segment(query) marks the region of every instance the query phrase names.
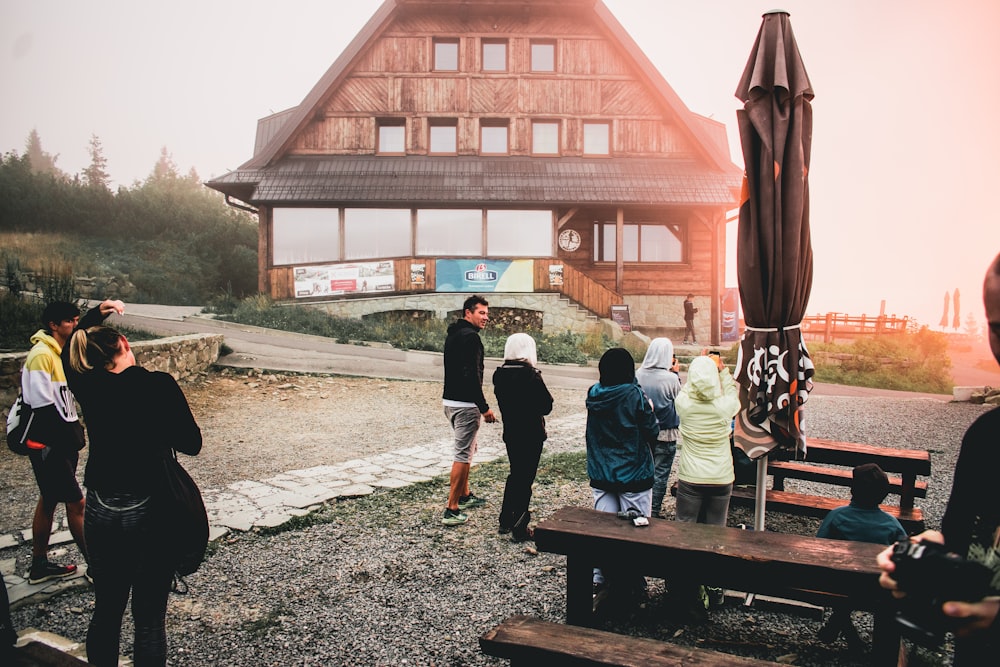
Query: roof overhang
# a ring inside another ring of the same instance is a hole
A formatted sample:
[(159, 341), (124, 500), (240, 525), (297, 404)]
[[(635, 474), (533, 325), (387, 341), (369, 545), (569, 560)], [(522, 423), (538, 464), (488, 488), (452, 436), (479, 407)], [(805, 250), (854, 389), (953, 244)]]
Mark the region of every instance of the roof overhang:
[(730, 171), (709, 171), (695, 161), (647, 158), (559, 158), (454, 156), (431, 157), (421, 156), (389, 157), (379, 156), (289, 156), (263, 169), (240, 169), (208, 182), (207, 186), (251, 204), (285, 206), (342, 205), (372, 206), (430, 204), (454, 206), (496, 204), (526, 206), (581, 205), (663, 205), (704, 206), (733, 208), (738, 202), (739, 176)]

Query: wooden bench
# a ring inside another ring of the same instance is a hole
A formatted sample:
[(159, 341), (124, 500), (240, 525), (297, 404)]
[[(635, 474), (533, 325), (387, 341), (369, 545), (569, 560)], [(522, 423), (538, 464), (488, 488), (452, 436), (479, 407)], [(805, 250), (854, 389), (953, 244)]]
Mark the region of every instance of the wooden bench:
[(657, 640), (624, 635), (588, 628), (560, 624), (526, 616), (513, 616), (487, 632), (479, 640), (482, 651), (488, 655), (509, 659), (512, 667), (534, 667), (541, 664), (551, 667), (559, 666), (672, 667), (776, 666), (780, 663), (735, 656), (710, 650), (680, 646)]
[[(891, 491), (900, 497), (899, 505), (882, 504), (881, 509), (897, 518), (909, 533), (921, 532), (925, 526), (922, 509), (914, 506), (914, 499), (926, 497), (927, 481), (918, 481), (917, 476), (930, 476), (930, 456), (927, 451), (881, 447), (858, 443), (848, 443), (810, 437), (805, 461), (794, 461), (780, 459), (784, 452), (774, 451), (768, 461), (768, 472), (773, 478), (772, 489), (767, 491), (767, 509), (775, 511), (822, 518), (831, 510), (849, 503), (848, 499), (804, 494), (785, 491), (784, 481), (787, 477), (850, 487), (853, 467), (866, 463), (875, 463), (889, 474)], [(755, 500), (755, 488), (735, 487), (731, 502), (738, 504), (753, 504)]]
[(703, 584), (756, 594), (842, 606), (873, 612), (875, 616), (873, 659), (881, 664), (895, 664), (899, 654), (900, 636), (892, 618), (894, 606), (890, 593), (879, 586), (876, 556), (884, 547), (880, 545), (654, 519), (645, 527), (637, 527), (613, 514), (582, 507), (564, 507), (537, 525), (534, 536), (538, 550), (567, 556), (566, 622), (582, 626), (593, 626), (592, 593), (592, 568), (608, 562), (627, 562), (636, 573), (669, 579), (679, 574)]

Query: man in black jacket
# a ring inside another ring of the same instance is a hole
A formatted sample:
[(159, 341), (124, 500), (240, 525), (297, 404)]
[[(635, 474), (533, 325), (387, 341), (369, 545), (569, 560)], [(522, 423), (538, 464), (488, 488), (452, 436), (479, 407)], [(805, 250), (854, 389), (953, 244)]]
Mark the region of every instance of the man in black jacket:
[[(955, 651), (953, 662), (954, 666), (987, 664), (989, 655), (996, 657), (1000, 644), (1000, 505), (997, 501), (996, 474), (1000, 464), (1000, 448), (997, 443), (1000, 430), (1000, 407), (979, 416), (964, 435), (954, 473), (951, 494), (941, 522), (941, 531), (928, 530), (911, 538), (912, 541), (926, 540), (945, 544), (948, 549), (967, 559), (987, 566), (993, 574), (988, 590), (979, 600), (947, 600), (936, 611), (951, 623), (955, 636)], [(995, 359), (1000, 363), (1000, 254), (989, 267), (984, 282), (984, 300), (990, 346)], [(878, 563), (883, 571), (880, 578), (881, 585), (893, 591), (898, 598), (906, 594), (894, 578), (895, 564), (892, 560), (893, 546), (878, 555)]]
[(477, 437), (482, 417), (489, 424), (497, 420), (485, 399), (482, 388), (484, 372), (484, 348), (478, 332), (488, 323), (488, 302), (480, 296), (472, 295), (463, 303), (463, 317), (449, 326), (444, 348), (444, 365), (445, 371), (443, 395), (444, 412), (454, 430), (455, 452), (450, 478), (449, 499), (441, 522), (446, 526), (457, 526), (468, 520), (463, 510), (484, 506), (485, 500), (474, 495), (469, 488), (469, 472), (472, 458), (477, 448)]

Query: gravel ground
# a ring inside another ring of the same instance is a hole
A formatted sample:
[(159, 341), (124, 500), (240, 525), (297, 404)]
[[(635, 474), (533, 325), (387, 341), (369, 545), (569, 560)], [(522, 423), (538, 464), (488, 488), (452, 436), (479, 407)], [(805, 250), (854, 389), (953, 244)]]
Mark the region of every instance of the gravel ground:
[[(473, 467), (472, 487), (492, 501), (487, 508), (473, 511), (467, 525), (446, 530), (439, 523), (447, 479), (335, 503), (285, 529), (232, 534), (220, 541), (199, 572), (188, 578), (191, 594), (171, 597), (168, 619), (170, 665), (500, 665), (506, 663), (480, 654), (477, 637), (511, 614), (530, 614), (558, 622), (564, 621), (565, 559), (513, 543), (495, 532), (495, 517), (505, 473), (504, 461)], [(439, 405), (440, 384), (333, 377), (283, 376), (244, 377), (225, 372), (184, 387), (206, 437), (203, 455), (185, 462), (200, 484), (214, 486), (437, 440), (450, 434)], [(933, 470), (926, 499), (917, 499), (931, 528), (939, 525), (962, 432), (986, 407), (926, 399), (814, 397), (807, 403), (808, 430), (817, 437), (930, 450)], [(815, 617), (735, 604), (713, 611), (707, 624), (685, 627), (670, 621), (664, 602), (662, 582), (651, 578), (651, 600), (632, 614), (608, 623), (607, 629), (798, 665), (868, 665), (868, 655), (851, 649), (841, 640), (828, 646), (815, 640), (821, 621)], [(583, 432), (550, 440), (535, 489), (533, 510), (537, 520), (567, 504), (591, 505), (582, 461)], [(82, 642), (93, 604), (92, 590), (80, 587), (53, 599), (28, 601), (13, 612), (16, 626), (46, 629)], [(7, 510), (24, 504), (29, 511), (3, 512), (3, 531), (26, 526), (35, 487), (10, 481), (24, 460), (11, 461), (6, 452), (0, 458)], [(819, 521), (773, 513), (767, 516), (768, 529), (813, 535)], [(583, 391), (555, 391), (555, 421), (583, 412)], [(949, 665), (948, 647), (939, 652), (921, 650), (912, 664)], [(19, 573), (27, 566), (28, 548), (23, 546), (0, 553), (1, 558), (17, 557)], [(832, 487), (788, 480), (788, 488), (830, 494)], [(752, 510), (733, 508), (729, 524), (752, 523)], [(855, 621), (863, 638), (869, 639), (871, 618), (855, 612)], [(122, 654), (131, 653), (131, 626), (127, 620), (122, 639)], [(484, 424), (483, 439), (499, 439), (500, 428)], [(667, 498), (667, 515), (672, 516), (672, 499)]]

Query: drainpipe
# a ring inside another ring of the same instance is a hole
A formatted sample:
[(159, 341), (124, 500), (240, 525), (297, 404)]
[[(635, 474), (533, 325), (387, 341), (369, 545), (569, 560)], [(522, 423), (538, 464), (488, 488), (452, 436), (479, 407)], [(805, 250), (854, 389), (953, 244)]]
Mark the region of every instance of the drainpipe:
[(258, 209), (255, 208), (233, 199), (227, 194), (224, 195), (224, 200), (226, 204), (232, 207), (255, 214), (255, 215), (259, 213)]

